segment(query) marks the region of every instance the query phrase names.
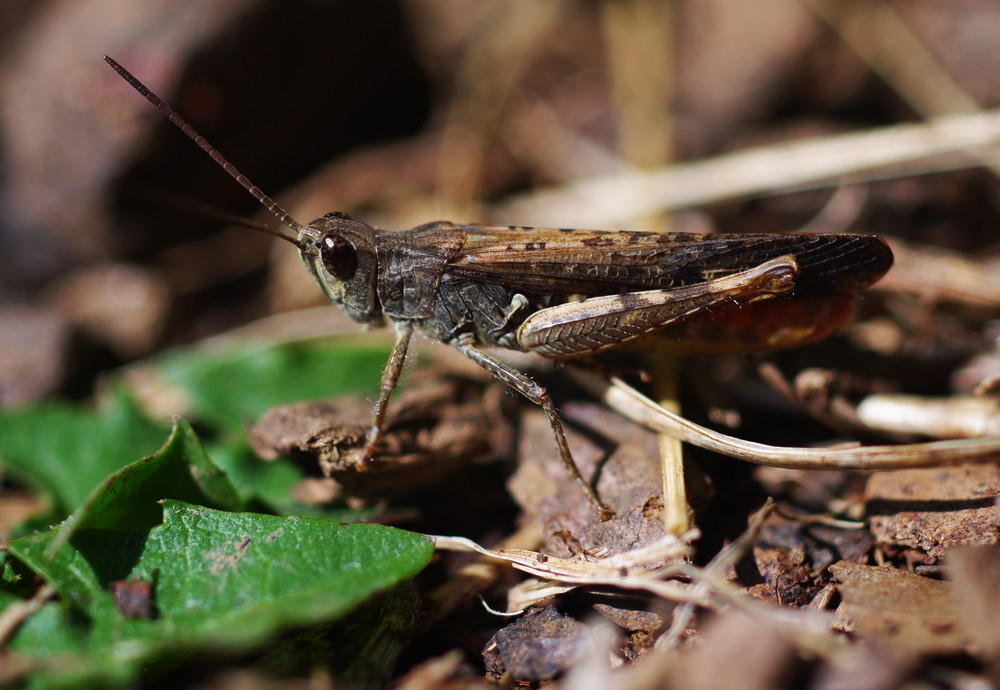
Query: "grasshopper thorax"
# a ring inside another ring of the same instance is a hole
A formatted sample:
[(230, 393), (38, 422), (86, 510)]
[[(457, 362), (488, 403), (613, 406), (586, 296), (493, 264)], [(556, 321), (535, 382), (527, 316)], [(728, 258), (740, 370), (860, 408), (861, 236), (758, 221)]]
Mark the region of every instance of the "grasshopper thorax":
[(381, 325), (383, 321), (382, 310), (376, 292), (377, 261), (375, 249), (375, 229), (340, 212), (327, 214), (301, 228), (298, 238), (301, 257), (306, 266), (328, 298), (343, 309), (352, 320), (373, 325)]

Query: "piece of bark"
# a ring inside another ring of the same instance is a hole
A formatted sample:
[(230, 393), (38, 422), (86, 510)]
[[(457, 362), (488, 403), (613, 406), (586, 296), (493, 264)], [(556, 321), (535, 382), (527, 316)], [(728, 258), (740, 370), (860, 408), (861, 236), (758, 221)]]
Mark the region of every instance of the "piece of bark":
[(328, 492), (323, 498), (349, 497), (390, 499), (413, 494), (439, 481), (461, 464), (488, 457), (493, 453), (493, 438), (504, 424), (496, 404), (483, 398), (483, 387), (479, 381), (458, 377), (443, 377), (418, 373), (408, 379), (406, 390), (390, 405), (384, 437), (370, 463), (361, 467), (360, 460), (371, 425), (372, 405), (366, 398), (347, 396), (328, 401), (297, 403), (277, 407), (267, 412), (249, 431), (250, 441), (258, 455), (266, 460), (283, 456), (290, 457), (310, 470), (336, 482), (325, 486)]
[[(575, 481), (570, 477), (557, 452), (548, 421), (539, 409), (526, 408), (521, 418), (518, 470), (508, 483), (509, 490), (523, 509), (541, 520), (546, 541), (544, 552), (561, 557), (580, 556), (601, 557), (635, 549), (659, 540), (664, 536), (661, 468), (657, 435), (594, 403), (572, 402), (562, 406), (560, 413), (565, 425), (572, 454), (584, 478), (592, 484), (600, 497), (616, 513), (611, 520), (602, 521)], [(685, 467), (689, 501), (703, 506), (710, 490), (704, 476), (695, 465), (688, 463)]]
[(497, 632), (487, 647), (487, 666), (491, 676), (498, 678), (506, 672), (518, 680), (549, 680), (579, 662), (592, 651), (593, 643), (587, 626), (572, 618), (562, 615), (552, 606), (541, 610), (530, 612), (520, 619)]
[(843, 561), (829, 567), (839, 582), (837, 586), (842, 601), (837, 611), (840, 627), (862, 638), (878, 642), (898, 652), (920, 655), (930, 654), (941, 655), (961, 652), (967, 648), (969, 639), (961, 624), (961, 613), (954, 603), (952, 585), (891, 567), (874, 567)]
[(844, 530), (822, 525), (788, 521), (772, 515), (752, 550), (758, 576), (764, 581), (756, 582), (748, 579), (751, 575), (745, 567), (738, 568), (749, 593), (757, 598), (777, 603), (802, 606), (810, 602), (827, 582), (826, 568), (838, 560), (861, 560), (873, 543), (870, 534), (864, 530)]
[(994, 505), (994, 499), (1000, 492), (1000, 468), (992, 464), (960, 467), (905, 470), (872, 474), (868, 481), (866, 495), (871, 531), (880, 543), (906, 546), (922, 550), (932, 557), (939, 558), (952, 546), (965, 543), (994, 544), (1000, 540), (1000, 515)]
[(623, 604), (611, 605), (604, 603), (598, 603), (594, 605), (594, 609), (622, 628), (630, 632), (641, 632), (651, 636), (657, 635), (664, 627), (664, 618), (659, 613)]
[(756, 598), (782, 605), (804, 605), (813, 599), (818, 589), (813, 580), (813, 570), (807, 560), (804, 547), (800, 546), (792, 549), (754, 547), (753, 553), (757, 566), (766, 581), (749, 587), (747, 592)]

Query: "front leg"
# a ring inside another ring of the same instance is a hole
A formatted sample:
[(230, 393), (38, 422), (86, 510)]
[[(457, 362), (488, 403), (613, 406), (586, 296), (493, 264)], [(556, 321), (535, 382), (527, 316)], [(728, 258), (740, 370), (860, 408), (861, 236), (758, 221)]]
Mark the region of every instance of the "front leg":
[(379, 397), (374, 409), (373, 422), (360, 461), (360, 469), (365, 469), (375, 455), (377, 445), (381, 442), (384, 432), (385, 418), (387, 413), (389, 400), (398, 383), (402, 370), (414, 327), (412, 321), (399, 321), (394, 323), (396, 328), (396, 339), (391, 354), (382, 373)]
[(597, 510), (601, 520), (609, 520), (615, 513), (599, 498), (591, 485), (581, 474), (572, 457), (567, 441), (563, 425), (547, 390), (529, 377), (505, 362), (497, 359), (475, 346), (471, 335), (464, 335), (449, 343), (460, 352), (485, 369), (495, 377), (512, 388), (532, 402), (540, 406), (545, 413), (552, 429), (561, 459), (570, 475), (581, 487), (585, 495)]

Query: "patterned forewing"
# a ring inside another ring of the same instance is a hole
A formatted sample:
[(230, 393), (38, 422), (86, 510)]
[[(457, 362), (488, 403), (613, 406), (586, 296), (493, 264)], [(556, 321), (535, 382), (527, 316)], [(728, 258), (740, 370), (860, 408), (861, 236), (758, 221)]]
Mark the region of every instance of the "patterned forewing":
[(891, 254), (883, 240), (875, 236), (852, 234), (832, 235), (724, 234), (706, 235), (617, 231), (571, 230), (472, 225), (459, 227), (467, 236), (463, 246), (446, 268), (450, 274), (471, 280), (503, 284), (531, 293), (602, 295), (647, 289), (670, 288), (703, 282), (738, 272), (785, 254), (794, 254), (801, 268), (796, 294), (826, 294), (854, 290), (869, 284), (882, 275), (892, 263)]

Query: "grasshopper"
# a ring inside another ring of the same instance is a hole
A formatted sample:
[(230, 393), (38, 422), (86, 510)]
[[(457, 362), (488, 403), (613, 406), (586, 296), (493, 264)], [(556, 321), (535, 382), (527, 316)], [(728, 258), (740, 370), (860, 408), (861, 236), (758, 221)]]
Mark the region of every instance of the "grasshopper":
[(569, 360), (644, 343), (654, 336), (682, 349), (748, 351), (804, 344), (828, 335), (846, 319), (853, 293), (879, 279), (892, 265), (892, 252), (881, 237), (859, 234), (695, 234), (536, 228), (432, 222), (406, 231), (386, 232), (336, 211), (303, 226), (249, 180), (173, 110), (113, 59), (104, 57), (110, 66), (295, 234), (268, 230), (298, 248), (302, 261), (326, 296), (352, 319), (367, 325), (394, 325), (397, 337), (384, 371), (361, 463), (371, 461), (381, 440), (389, 399), (398, 382), (414, 329), (454, 348), (541, 408), (547, 416), (562, 462), (604, 520), (613, 515), (575, 465), (559, 415), (547, 390), (524, 373), (486, 351), (487, 346), (532, 352), (550, 359)]

